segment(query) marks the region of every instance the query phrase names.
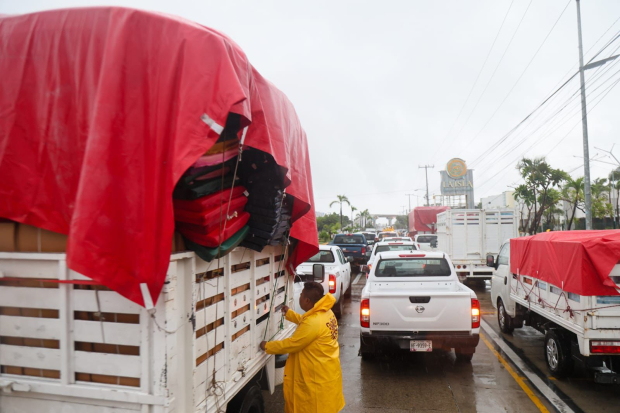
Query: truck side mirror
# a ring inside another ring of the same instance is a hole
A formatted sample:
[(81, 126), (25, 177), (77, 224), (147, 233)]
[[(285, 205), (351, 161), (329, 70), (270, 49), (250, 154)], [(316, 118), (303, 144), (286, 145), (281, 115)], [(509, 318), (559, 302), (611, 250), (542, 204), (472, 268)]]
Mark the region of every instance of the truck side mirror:
[(314, 264), (313, 267), (313, 273), (307, 276), (306, 282), (311, 282), (315, 281), (321, 283), (324, 281), (325, 269), (325, 267), (321, 264)]
[(431, 241), (431, 247), (433, 248), (437, 248), (438, 243), (439, 242), (435, 239)]
[(364, 273), (368, 274), (370, 270), (368, 266), (366, 265), (362, 265), (360, 268), (360, 272), (363, 273)]
[(493, 255), (487, 255), (486, 260), (487, 266), (490, 267), (494, 267), (495, 269), (495, 259)]
[(353, 263), (354, 259), (353, 257), (349, 256), (347, 257), (346, 258), (347, 262), (352, 263)]

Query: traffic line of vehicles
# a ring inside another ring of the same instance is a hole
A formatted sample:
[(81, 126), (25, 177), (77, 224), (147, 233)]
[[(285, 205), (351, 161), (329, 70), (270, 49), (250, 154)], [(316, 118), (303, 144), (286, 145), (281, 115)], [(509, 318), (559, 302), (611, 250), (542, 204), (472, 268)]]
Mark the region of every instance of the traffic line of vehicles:
[[(360, 311), (360, 354), (365, 361), (384, 351), (399, 350), (430, 352), (437, 349), (454, 349), (458, 361), (471, 360), (479, 340), (480, 304), (474, 291), (464, 284), (470, 280), (491, 280), (491, 300), (497, 311), (498, 326), (503, 334), (510, 334), (515, 329), (530, 326), (545, 335), (543, 351), (549, 372), (558, 379), (570, 375), (576, 362), (583, 363), (597, 383), (619, 383), (620, 355), (620, 231), (582, 231), (543, 233), (532, 237), (518, 237), (518, 214), (512, 210), (447, 210), (437, 215), (437, 234), (417, 234), (413, 240), (391, 231), (377, 234), (372, 245), (357, 238), (368, 234), (349, 234), (334, 238), (334, 245), (321, 247), (330, 250), (342, 248), (342, 256), (358, 265), (363, 262), (362, 243), (367, 257), (367, 263), (359, 268), (368, 280), (362, 292)], [(344, 288), (350, 288), (350, 275), (346, 281), (334, 276), (334, 282)], [(327, 273), (334, 272), (331, 262), (326, 264)]]

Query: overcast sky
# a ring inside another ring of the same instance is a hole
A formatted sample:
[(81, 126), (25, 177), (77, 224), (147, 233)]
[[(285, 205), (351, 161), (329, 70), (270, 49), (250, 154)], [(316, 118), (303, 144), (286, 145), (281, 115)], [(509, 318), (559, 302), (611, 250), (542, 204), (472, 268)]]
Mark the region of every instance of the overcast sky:
[[(412, 206), (423, 204), (424, 172), (419, 165), (434, 165), (428, 176), (431, 196), (439, 193), (439, 172), (451, 157), (463, 158), (474, 171), (476, 202), (482, 196), (496, 195), (520, 182), (515, 166), (520, 156), (546, 156), (551, 165), (582, 176), (582, 135), (578, 93), (578, 77), (491, 153), (483, 155), (577, 69), (578, 57), (575, 1), (558, 0), (420, 1), (195, 1), (131, 0), (119, 1), (57, 0), (35, 1), (0, 0), (0, 14), (24, 13), (53, 8), (104, 5), (121, 5), (175, 14), (225, 32), (241, 46), (254, 66), (291, 98), (309, 138), (316, 210), (330, 213), (329, 203), (339, 194), (347, 195), (355, 207), (375, 213), (398, 213), (409, 207), (405, 192), (418, 194), (411, 197)], [(620, 78), (620, 59), (588, 74), (590, 152), (603, 162), (591, 162), (592, 177), (607, 176), (613, 167), (596, 147), (608, 149), (616, 142), (615, 155), (620, 158), (619, 126), (620, 87), (607, 90)], [(586, 61), (620, 30), (620, 0), (588, 0), (582, 2), (583, 36)], [(608, 57), (620, 44), (618, 39), (598, 57)], [(565, 110), (553, 116), (566, 103)]]

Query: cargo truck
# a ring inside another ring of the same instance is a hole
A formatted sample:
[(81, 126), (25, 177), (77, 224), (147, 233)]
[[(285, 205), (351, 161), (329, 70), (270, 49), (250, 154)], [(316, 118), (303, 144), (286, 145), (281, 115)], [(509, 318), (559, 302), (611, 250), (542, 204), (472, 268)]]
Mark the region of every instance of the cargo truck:
[(256, 71), (236, 44), (218, 31), (176, 17), (126, 8), (104, 7), (48, 11), (19, 16), (0, 16), (0, 69), (5, 85), (0, 100), (0, 170), (0, 411), (4, 413), (66, 412), (83, 413), (177, 413), (264, 412), (262, 390), (272, 391), (284, 377), (278, 361), (258, 348), (261, 342), (289, 337), (294, 327), (283, 319), (279, 308), (293, 305), (293, 268), (319, 251), (306, 137), (289, 99)]
[(551, 374), (559, 379), (568, 376), (572, 373), (576, 362), (581, 362), (592, 375), (595, 382), (620, 384), (620, 231), (560, 231), (513, 239), (503, 244), (498, 258), (488, 257), (489, 265), (495, 269), (491, 292), (492, 303), (497, 310), (498, 323), (502, 332), (507, 334), (526, 325), (532, 327), (545, 335), (542, 348), (547, 366)]
[(467, 279), (491, 280), (494, 270), (486, 265), (486, 257), (490, 255), (497, 256), (501, 246), (504, 241), (518, 236), (518, 221), (516, 211), (509, 209), (487, 210), (476, 210), (464, 209), (460, 210), (448, 210), (437, 215), (437, 233), (438, 237), (437, 250), (442, 251), (449, 255), (461, 282)]

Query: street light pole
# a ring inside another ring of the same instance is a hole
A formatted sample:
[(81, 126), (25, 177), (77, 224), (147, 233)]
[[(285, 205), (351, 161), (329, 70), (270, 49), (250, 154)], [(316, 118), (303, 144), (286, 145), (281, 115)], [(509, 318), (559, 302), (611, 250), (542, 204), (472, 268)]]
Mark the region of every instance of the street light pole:
[(582, 123), (583, 133), (584, 170), (584, 187), (585, 203), (586, 227), (587, 231), (592, 229), (592, 203), (591, 194), (590, 171), (590, 165), (588, 137), (587, 115), (586, 104), (585, 82), (583, 56), (582, 35), (580, 5), (580, 0), (576, 0), (577, 11), (578, 29), (579, 59), (579, 68), (581, 88)]

